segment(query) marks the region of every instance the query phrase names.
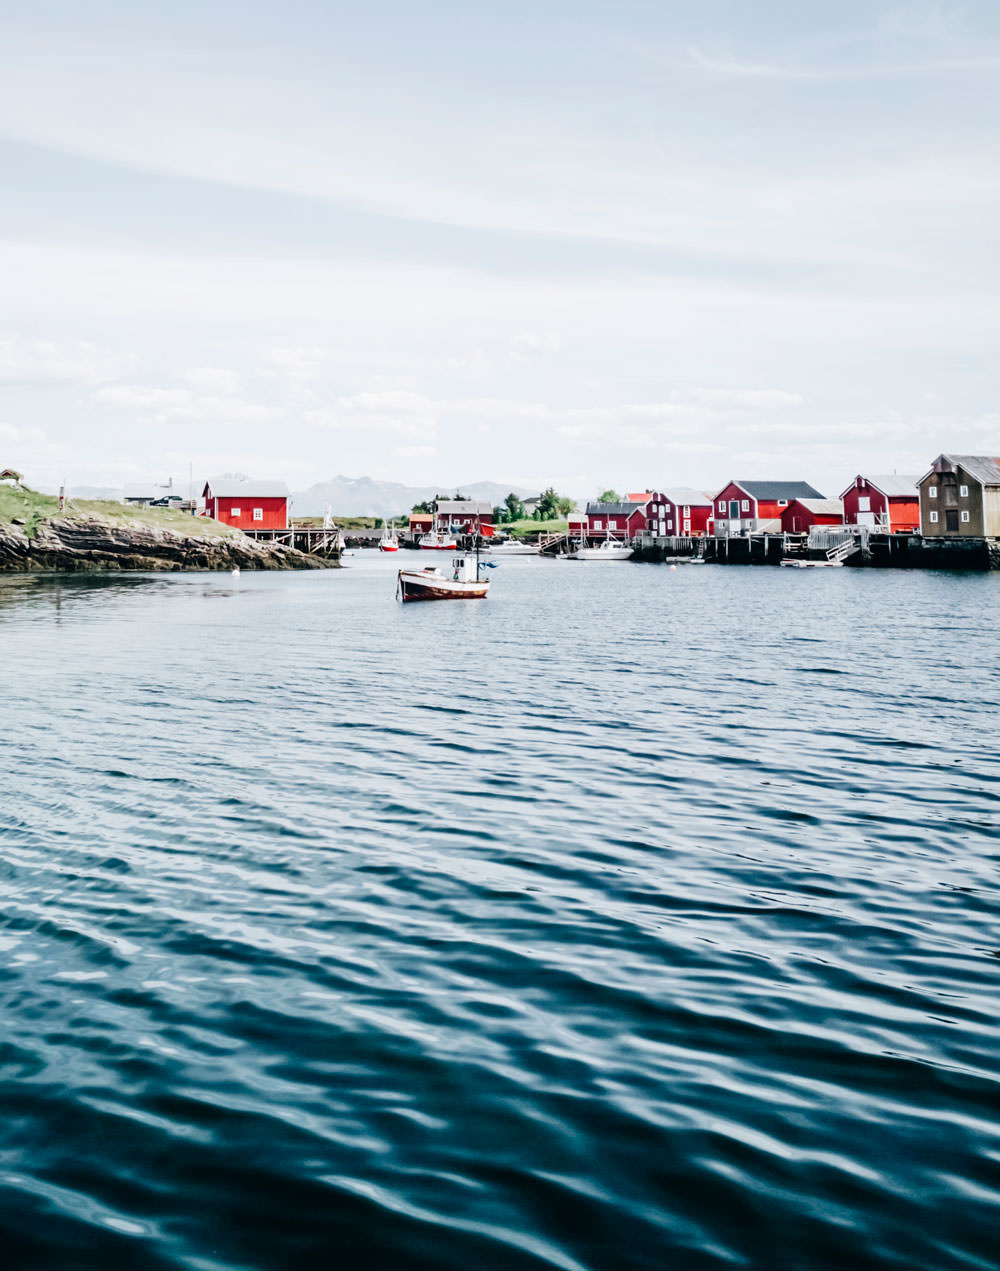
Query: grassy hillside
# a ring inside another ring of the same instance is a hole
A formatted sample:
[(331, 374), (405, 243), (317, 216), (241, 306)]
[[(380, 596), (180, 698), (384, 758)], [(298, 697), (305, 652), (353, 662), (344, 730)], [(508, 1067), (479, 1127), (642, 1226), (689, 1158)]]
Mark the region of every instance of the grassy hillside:
[(499, 528), (518, 537), (539, 532), (547, 534), (558, 533), (566, 533), (568, 529), (568, 521), (564, 519), (541, 521), (528, 518), (505, 524)]
[(186, 536), (230, 538), (239, 537), (239, 531), (205, 517), (192, 517), (187, 513), (164, 508), (134, 508), (112, 501), (70, 499), (65, 510), (60, 513), (57, 498), (3, 482), (0, 486), (0, 527), (16, 519), (21, 520), (30, 538), (42, 522), (54, 518), (95, 521), (119, 525), (123, 528), (138, 526), (169, 531)]

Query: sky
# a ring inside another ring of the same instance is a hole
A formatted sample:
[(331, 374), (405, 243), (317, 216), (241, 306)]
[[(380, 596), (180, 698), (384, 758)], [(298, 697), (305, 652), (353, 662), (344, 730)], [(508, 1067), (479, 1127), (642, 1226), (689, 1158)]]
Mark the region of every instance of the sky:
[(713, 492), (731, 478), (803, 479), (836, 496), (857, 472), (922, 474), (941, 451), (1000, 454), (1000, 168), (1000, 8), (994, 2), (885, 4), (847, 0), (609, 0), (356, 3), (107, 0), (0, 4), (0, 461), (44, 489), (241, 472), (303, 488), (338, 474), (443, 486), (488, 479), (586, 497), (600, 490), (690, 485)]

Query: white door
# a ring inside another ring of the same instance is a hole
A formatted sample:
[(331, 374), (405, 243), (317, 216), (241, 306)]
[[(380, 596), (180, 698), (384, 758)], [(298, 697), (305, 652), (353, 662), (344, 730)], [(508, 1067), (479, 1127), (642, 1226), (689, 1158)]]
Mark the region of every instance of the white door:
[(875, 514), (872, 512), (861, 512), (859, 511), (857, 515), (857, 524), (864, 526), (875, 526)]

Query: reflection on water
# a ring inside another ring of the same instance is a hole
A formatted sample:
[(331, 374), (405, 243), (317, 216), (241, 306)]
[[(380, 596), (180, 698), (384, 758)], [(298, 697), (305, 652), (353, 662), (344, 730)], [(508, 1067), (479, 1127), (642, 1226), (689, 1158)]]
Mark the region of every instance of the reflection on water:
[(0, 1043), (2, 1219), (7, 1264), (26, 1267), (285, 1268), (364, 1264), (389, 1268), (993, 1268), (1000, 1150), (996, 723), (1000, 684), (995, 657), (998, 578), (504, 560), (484, 604), (399, 607), (393, 600), (395, 563), (364, 552), (331, 574), (0, 577), (0, 681), (7, 741), (0, 777), (4, 1031)]

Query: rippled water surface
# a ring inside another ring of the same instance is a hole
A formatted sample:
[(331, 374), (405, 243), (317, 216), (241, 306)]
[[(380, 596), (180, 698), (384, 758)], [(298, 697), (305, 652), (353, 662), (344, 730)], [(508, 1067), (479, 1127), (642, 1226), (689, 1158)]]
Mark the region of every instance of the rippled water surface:
[(5, 723), (0, 781), (0, 1098), (0, 1230), (5, 1267), (215, 1271), (334, 1267), (451, 1269), (994, 1268), (1000, 1263), (1000, 979), (998, 785), (1000, 576), (503, 561), (488, 602), (398, 607), (392, 599), (394, 562), (361, 554), (339, 573), (0, 580), (0, 685)]

